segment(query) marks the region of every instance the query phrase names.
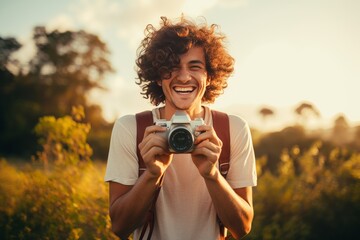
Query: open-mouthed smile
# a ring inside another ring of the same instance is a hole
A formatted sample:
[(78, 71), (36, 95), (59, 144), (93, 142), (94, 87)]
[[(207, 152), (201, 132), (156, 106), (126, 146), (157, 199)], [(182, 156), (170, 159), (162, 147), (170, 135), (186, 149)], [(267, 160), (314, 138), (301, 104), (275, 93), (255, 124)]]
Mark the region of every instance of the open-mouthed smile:
[(185, 86), (179, 87), (181, 86), (177, 86), (173, 88), (175, 92), (181, 94), (185, 94), (192, 93), (195, 89), (195, 87), (191, 86)]

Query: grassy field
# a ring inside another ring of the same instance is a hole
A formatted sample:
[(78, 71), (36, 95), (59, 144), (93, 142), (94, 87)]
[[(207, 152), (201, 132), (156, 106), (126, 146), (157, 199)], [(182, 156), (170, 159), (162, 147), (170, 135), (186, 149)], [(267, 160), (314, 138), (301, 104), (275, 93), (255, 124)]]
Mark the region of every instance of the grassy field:
[[(255, 215), (252, 231), (245, 239), (264, 240), (292, 239), (296, 240), (343, 239), (353, 239), (357, 237), (360, 223), (360, 143), (356, 137), (346, 146), (337, 146), (318, 137), (308, 136), (302, 127), (296, 126), (286, 128), (282, 131), (268, 134), (263, 136), (254, 134), (254, 144), (257, 160), (258, 186), (254, 188), (254, 205)], [(87, 135), (90, 129), (88, 124), (75, 121), (77, 119), (66, 116), (62, 118), (46, 117), (41, 119), (35, 130), (40, 136), (41, 151), (32, 160), (0, 159), (0, 239), (49, 239), (53, 240), (76, 239), (118, 239), (112, 234), (108, 212), (108, 186), (104, 181), (105, 161), (92, 161), (92, 149), (87, 142)], [(334, 139), (339, 140), (339, 135), (334, 135)]]
[(0, 224), (2, 229), (0, 233), (0, 239), (116, 239), (110, 230), (110, 220), (108, 216), (108, 189), (107, 185), (103, 180), (105, 164), (99, 162), (95, 163), (89, 162), (67, 166), (59, 165), (61, 166), (54, 165), (49, 169), (45, 170), (38, 164), (23, 164), (21, 168), (14, 166), (1, 159), (0, 166)]
[[(259, 178), (258, 185), (254, 190), (255, 217), (252, 232), (245, 239), (351, 239), (356, 236), (359, 224), (360, 194), (360, 154), (350, 154), (339, 149), (333, 149), (328, 158), (323, 156), (319, 145), (315, 144), (305, 152), (301, 153), (295, 148), (283, 152), (281, 156), (281, 163), (278, 167), (278, 174), (273, 174), (265, 168), (266, 158), (257, 158), (257, 165)], [(0, 224), (2, 229), (0, 233), (0, 239), (117, 239), (110, 231), (110, 220), (108, 214), (108, 185), (103, 181), (105, 162), (80, 162), (76, 164), (52, 164), (46, 169), (39, 162), (23, 164), (18, 162), (14, 164), (2, 159), (0, 163)]]

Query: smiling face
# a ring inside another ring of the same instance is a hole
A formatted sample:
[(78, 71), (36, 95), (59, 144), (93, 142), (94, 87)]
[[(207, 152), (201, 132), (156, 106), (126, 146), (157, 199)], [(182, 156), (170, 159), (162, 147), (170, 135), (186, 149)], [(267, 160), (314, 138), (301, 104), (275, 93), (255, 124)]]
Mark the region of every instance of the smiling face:
[(191, 117), (199, 114), (202, 110), (201, 105), (202, 101), (201, 100), (205, 92), (207, 84), (207, 75), (204, 51), (202, 47), (192, 47), (184, 54), (180, 56), (180, 64), (174, 68), (171, 73), (171, 77), (168, 79), (162, 79), (159, 83), (162, 87), (165, 97), (165, 116), (171, 116), (177, 110), (185, 110)]

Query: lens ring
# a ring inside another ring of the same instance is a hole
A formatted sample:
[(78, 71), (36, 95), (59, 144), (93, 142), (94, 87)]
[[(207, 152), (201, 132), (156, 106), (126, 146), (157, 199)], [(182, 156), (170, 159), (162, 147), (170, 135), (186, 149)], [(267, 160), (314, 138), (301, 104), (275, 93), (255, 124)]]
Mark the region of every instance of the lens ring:
[(175, 152), (187, 152), (192, 149), (194, 140), (193, 134), (185, 127), (180, 126), (175, 128), (169, 133), (168, 141), (169, 143), (169, 147)]

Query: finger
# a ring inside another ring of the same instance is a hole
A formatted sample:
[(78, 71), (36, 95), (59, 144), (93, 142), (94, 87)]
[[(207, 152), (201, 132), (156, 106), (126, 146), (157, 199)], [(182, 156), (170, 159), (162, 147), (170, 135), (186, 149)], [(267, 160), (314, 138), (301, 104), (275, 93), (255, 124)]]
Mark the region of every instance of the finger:
[(167, 130), (167, 128), (162, 126), (157, 125), (154, 125), (147, 127), (144, 132), (144, 138), (145, 138), (150, 135), (157, 132), (163, 132)]
[(206, 149), (212, 152), (216, 153), (220, 153), (221, 151), (221, 146), (217, 145), (213, 143), (208, 140), (205, 140), (203, 141), (197, 145), (196, 145), (195, 149)]
[(218, 160), (220, 153), (216, 151), (212, 151), (211, 149), (204, 147), (200, 147), (202, 148), (196, 148), (192, 153), (192, 155), (197, 156), (202, 156), (211, 161), (212, 162), (216, 162)]
[(209, 125), (201, 125), (197, 126), (195, 130), (199, 132), (203, 132), (211, 130), (213, 128)]
[(206, 129), (208, 130), (204, 131), (197, 135), (195, 142), (195, 144), (198, 144), (203, 141), (207, 139), (211, 141), (213, 143), (217, 145), (222, 146), (222, 142), (221, 141), (218, 137), (215, 131), (212, 127), (208, 128), (207, 127), (205, 128), (200, 128), (200, 130)]
[(139, 145), (140, 152), (142, 155), (149, 151), (154, 147), (158, 147), (164, 150), (164, 152), (167, 148), (167, 143), (165, 139), (161, 136), (156, 134), (151, 134), (149, 135), (143, 139), (143, 140)]
[(158, 156), (166, 154), (166, 153), (162, 147), (156, 146), (154, 146), (150, 149), (145, 151), (141, 151), (142, 156), (145, 162), (146, 162), (146, 159), (152, 159), (154, 160), (156, 155), (157, 156)]

